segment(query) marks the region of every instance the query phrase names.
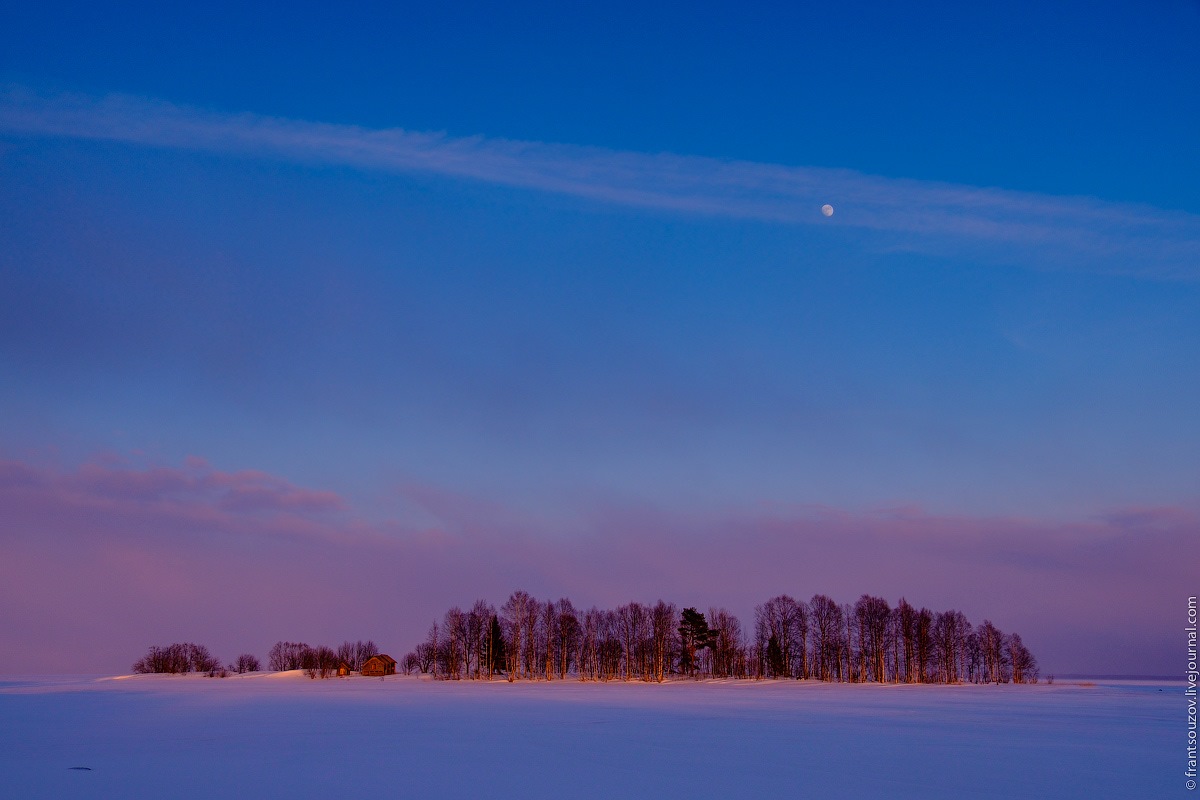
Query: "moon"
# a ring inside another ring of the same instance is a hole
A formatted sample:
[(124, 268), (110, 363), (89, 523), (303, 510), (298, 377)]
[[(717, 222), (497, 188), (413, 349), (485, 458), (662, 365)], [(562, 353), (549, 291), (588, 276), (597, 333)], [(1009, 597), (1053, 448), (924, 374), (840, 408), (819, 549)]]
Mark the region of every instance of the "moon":
[(825, 217), (829, 217), (833, 216), (834, 212), (834, 208), (830, 204), (826, 204), (821, 207), (821, 212)]

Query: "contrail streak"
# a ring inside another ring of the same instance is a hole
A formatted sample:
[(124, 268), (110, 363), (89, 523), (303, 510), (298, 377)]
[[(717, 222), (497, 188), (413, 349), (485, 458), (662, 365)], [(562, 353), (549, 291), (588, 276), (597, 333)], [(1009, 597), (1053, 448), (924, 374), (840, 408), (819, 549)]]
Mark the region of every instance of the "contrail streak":
[[(1095, 200), (871, 176), (848, 170), (789, 166), (669, 154), (625, 152), (592, 147), (359, 127), (284, 119), (247, 113), (220, 113), (128, 96), (46, 95), (11, 86), (0, 90), (0, 134), (101, 140), (154, 147), (233, 154), (401, 173), (420, 172), (587, 198), (608, 203), (684, 213), (877, 231), (891, 247), (1048, 269), (1069, 269), (1165, 280), (1200, 280), (1200, 215)], [(826, 201), (837, 207), (837, 217), (827, 218), (819, 211)]]

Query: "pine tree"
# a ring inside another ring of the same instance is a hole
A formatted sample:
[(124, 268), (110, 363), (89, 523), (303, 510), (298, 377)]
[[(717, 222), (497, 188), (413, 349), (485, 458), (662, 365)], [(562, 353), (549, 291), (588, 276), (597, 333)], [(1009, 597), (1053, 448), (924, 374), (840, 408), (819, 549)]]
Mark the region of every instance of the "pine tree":
[(504, 670), (506, 662), (505, 644), (498, 617), (493, 614), (491, 621), (489, 635), (488, 660), (488, 677)]
[(680, 636), (681, 647), (680, 666), (681, 672), (690, 676), (694, 675), (697, 665), (699, 652), (703, 649), (712, 645), (714, 638), (714, 632), (710, 630), (704, 615), (693, 608), (684, 609), (681, 616), (681, 623), (678, 629)]
[(767, 646), (767, 662), (770, 672), (771, 677), (786, 677), (786, 671), (785, 662), (782, 649), (776, 636), (773, 633), (769, 638)]

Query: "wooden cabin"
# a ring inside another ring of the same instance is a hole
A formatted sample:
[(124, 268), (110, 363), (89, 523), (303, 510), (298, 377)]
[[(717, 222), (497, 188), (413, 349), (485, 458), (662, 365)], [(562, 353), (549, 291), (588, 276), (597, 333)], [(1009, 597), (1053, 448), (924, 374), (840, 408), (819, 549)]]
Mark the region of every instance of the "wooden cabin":
[(338, 665), (336, 673), (338, 677), (350, 676), (351, 672), (351, 667), (344, 661), (340, 661)]
[(378, 654), (367, 659), (364, 663), (361, 672), (362, 676), (376, 676), (395, 675), (397, 662), (392, 658), (385, 654)]

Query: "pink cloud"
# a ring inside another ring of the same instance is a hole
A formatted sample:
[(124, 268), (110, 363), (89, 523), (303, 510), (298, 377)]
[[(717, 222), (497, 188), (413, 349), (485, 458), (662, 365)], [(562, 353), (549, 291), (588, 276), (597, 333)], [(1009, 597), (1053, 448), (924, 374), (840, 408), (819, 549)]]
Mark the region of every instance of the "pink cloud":
[(346, 510), (344, 499), (332, 492), (301, 488), (279, 478), (251, 470), (232, 473), (213, 470), (190, 460), (187, 469), (159, 466), (140, 469), (106, 460), (88, 462), (71, 471), (42, 470), (16, 461), (0, 461), (0, 496), (6, 499), (8, 516), (33, 524), (83, 518), (119, 520), (130, 531), (157, 526), (166, 531), (189, 530), (197, 526), (215, 531), (255, 533), (272, 532), (341, 535), (344, 529), (331, 521), (330, 513)]
[(820, 592), (848, 602), (867, 592), (935, 608), (959, 607), (976, 622), (989, 617), (1003, 628), (1018, 630), (1051, 671), (1160, 672), (1169, 669), (1176, 608), (1195, 586), (1188, 553), (1198, 540), (1200, 521), (1187, 508), (1115, 509), (1072, 521), (936, 515), (911, 504), (860, 513), (819, 506), (732, 509), (717, 516), (614, 503), (578, 505), (566, 520), (415, 482), (402, 493), (432, 518), (430, 524), (371, 523), (356, 515), (341, 497), (258, 471), (223, 472), (192, 458), (182, 467), (135, 467), (105, 459), (66, 470), (0, 460), (0, 671), (25, 671), (46, 660), (67, 659), (80, 670), (121, 671), (150, 644), (182, 639), (201, 640), (228, 659), (245, 650), (262, 654), (279, 638), (327, 642), (370, 635), (387, 649), (405, 652), (446, 608), (484, 598), (498, 604), (516, 587), (543, 597), (569, 596), (582, 606), (668, 598), (684, 605), (726, 605), (749, 624), (754, 605), (780, 592), (804, 598)]
[(184, 461), (184, 466), (190, 469), (204, 471), (210, 470), (211, 466), (207, 459), (196, 455), (188, 455)]

